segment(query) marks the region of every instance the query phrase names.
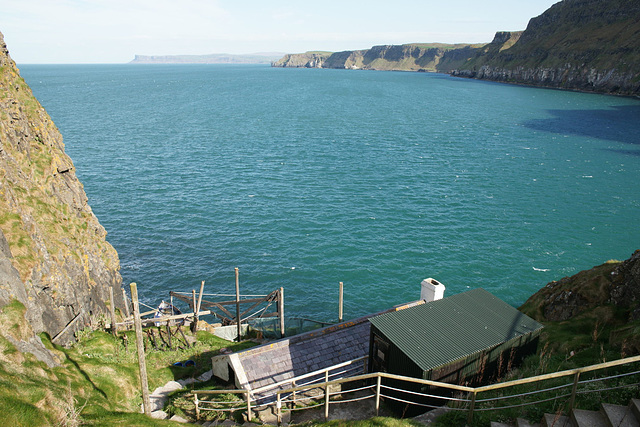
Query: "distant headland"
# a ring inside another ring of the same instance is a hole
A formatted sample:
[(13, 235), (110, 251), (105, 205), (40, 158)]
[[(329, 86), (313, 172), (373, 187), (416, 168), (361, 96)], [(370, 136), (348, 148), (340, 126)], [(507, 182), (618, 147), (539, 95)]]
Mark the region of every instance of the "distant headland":
[(622, 95), (640, 96), (640, 38), (636, 36), (640, 31), (640, 3), (621, 0), (564, 0), (553, 5), (540, 16), (532, 18), (525, 31), (497, 32), (492, 42), (485, 44), (459, 44), (419, 43), (375, 46), (370, 49), (338, 52), (310, 52), (286, 55), (273, 63), (274, 67), (359, 69), (440, 72), (455, 76), (545, 87)]
[(239, 55), (223, 53), (219, 54), (195, 55), (136, 55), (130, 63), (135, 64), (269, 64), (277, 60), (285, 54), (274, 52), (264, 52), (266, 53), (242, 54)]

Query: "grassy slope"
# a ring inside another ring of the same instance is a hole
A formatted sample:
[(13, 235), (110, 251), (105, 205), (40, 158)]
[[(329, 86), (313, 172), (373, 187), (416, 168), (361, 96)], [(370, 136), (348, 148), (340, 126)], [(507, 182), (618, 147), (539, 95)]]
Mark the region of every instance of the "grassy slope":
[[(116, 339), (111, 335), (103, 332), (80, 334), (78, 343), (71, 350), (53, 345), (45, 334), (41, 335), (43, 342), (53, 352), (60, 363), (59, 367), (50, 368), (29, 353), (22, 353), (4, 336), (0, 335), (0, 405), (6, 425), (21, 426), (77, 425), (80, 420), (88, 425), (180, 425), (172, 422), (153, 420), (138, 413), (141, 403), (134, 332), (127, 332), (129, 345), (125, 347), (122, 339)], [(147, 352), (147, 366), (151, 391), (169, 381), (191, 376), (195, 377), (210, 369), (210, 359), (221, 347), (244, 348), (252, 343), (233, 344), (204, 332), (198, 332), (198, 344), (191, 348), (174, 352), (152, 351)], [(0, 323), (5, 326), (5, 332), (18, 339), (29, 335), (28, 326), (24, 320), (24, 306), (17, 301), (0, 309)], [(196, 362), (196, 368), (173, 368), (173, 362), (191, 359)]]

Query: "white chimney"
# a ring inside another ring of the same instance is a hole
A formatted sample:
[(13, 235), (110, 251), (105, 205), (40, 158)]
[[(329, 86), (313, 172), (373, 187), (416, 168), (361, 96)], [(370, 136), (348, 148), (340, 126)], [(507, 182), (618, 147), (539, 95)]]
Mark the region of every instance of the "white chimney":
[(432, 278), (426, 278), (421, 283), (421, 292), (420, 299), (429, 302), (441, 299), (444, 297), (445, 286), (436, 280)]

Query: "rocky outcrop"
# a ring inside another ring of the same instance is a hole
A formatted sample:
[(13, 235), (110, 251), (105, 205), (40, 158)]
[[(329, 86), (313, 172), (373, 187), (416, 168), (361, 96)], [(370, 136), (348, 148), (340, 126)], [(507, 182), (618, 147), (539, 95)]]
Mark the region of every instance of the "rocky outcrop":
[(600, 307), (607, 306), (615, 307), (618, 311), (626, 312), (629, 321), (640, 320), (640, 250), (636, 250), (629, 259), (622, 262), (609, 262), (578, 273), (576, 275), (551, 282), (528, 299), (521, 308), (524, 312), (540, 321), (565, 321)]
[(540, 16), (530, 20), (528, 27), (513, 45), (505, 49), (480, 51), (452, 73), (456, 76), (548, 87), (626, 95), (640, 95), (640, 3), (623, 0), (564, 0), (554, 5)]
[(69, 343), (73, 338), (73, 333), (89, 324), (96, 324), (101, 317), (106, 318), (109, 288), (114, 288), (117, 306), (123, 307), (119, 262), (116, 250), (105, 240), (106, 232), (92, 212), (82, 185), (76, 177), (73, 162), (65, 153), (61, 135), (46, 112), (34, 97), (9, 54), (3, 38), (0, 33), (0, 307), (15, 299), (26, 307), (26, 317), (34, 333), (46, 332), (60, 343)]
[(307, 53), (293, 54), (288, 54), (276, 61), (272, 62), (272, 67), (304, 68), (323, 68), (324, 61), (331, 56), (331, 52), (305, 52)]

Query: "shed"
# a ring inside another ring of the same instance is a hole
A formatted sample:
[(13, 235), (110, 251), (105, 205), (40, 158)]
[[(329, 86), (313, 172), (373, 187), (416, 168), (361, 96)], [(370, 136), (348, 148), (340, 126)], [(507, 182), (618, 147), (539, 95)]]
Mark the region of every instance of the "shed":
[(371, 327), (369, 367), (370, 372), (384, 372), (436, 381), (459, 384), (481, 384), (501, 375), (521, 361), (523, 357), (536, 351), (539, 335), (543, 326), (482, 288), (479, 288), (402, 310), (379, 315), (370, 319)]

